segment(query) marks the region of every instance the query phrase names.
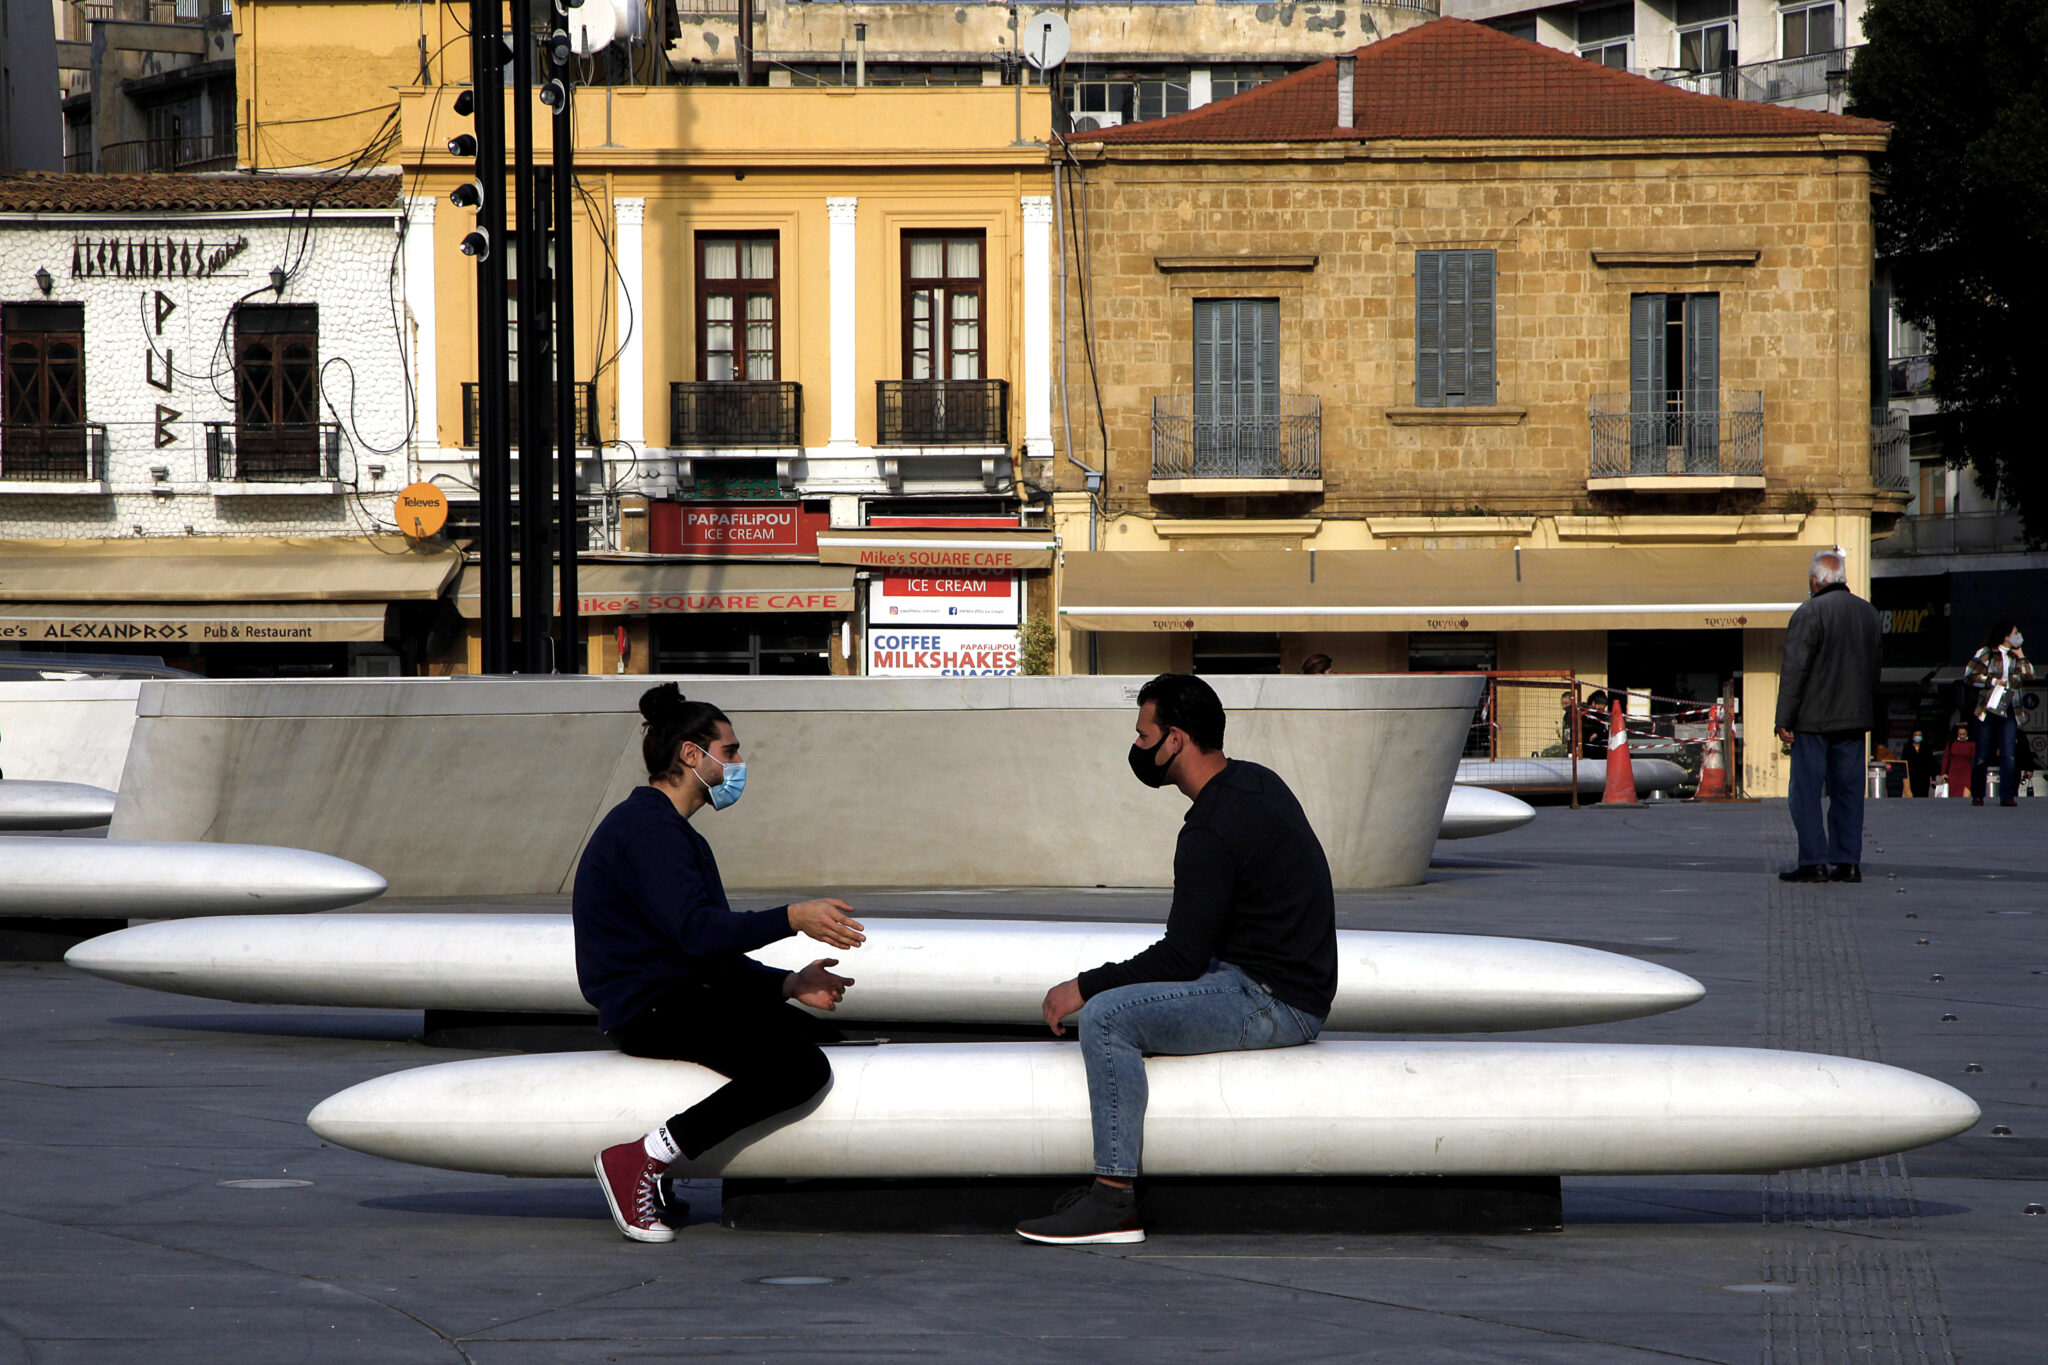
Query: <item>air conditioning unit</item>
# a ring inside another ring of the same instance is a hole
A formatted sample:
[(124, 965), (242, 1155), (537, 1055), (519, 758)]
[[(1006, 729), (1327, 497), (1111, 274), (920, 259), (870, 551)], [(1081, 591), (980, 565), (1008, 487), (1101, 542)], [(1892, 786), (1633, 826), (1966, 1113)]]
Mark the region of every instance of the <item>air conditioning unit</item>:
[(1074, 132), (1085, 132), (1121, 126), (1123, 122), (1123, 117), (1120, 111), (1077, 111), (1074, 115), (1072, 124)]

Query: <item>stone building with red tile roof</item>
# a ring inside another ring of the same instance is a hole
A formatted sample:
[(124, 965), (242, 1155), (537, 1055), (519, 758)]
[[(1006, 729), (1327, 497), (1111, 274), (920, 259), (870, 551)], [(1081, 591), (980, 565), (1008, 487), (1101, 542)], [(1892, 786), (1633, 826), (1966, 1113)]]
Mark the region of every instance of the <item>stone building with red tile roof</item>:
[[(1816, 548), (1846, 547), (1852, 583), (1867, 594), (1873, 519), (1884, 530), (1905, 506), (1900, 473), (1875, 460), (1871, 408), (1872, 159), (1884, 151), (1886, 128), (1870, 121), (1692, 94), (1458, 20), (1420, 26), (1225, 101), (1172, 118), (1074, 136), (1055, 156), (1066, 292), (1055, 510), (1066, 550), (1059, 594), (1061, 659), (1074, 671), (1281, 670), (1324, 652), (1342, 669), (1570, 670), (1586, 682), (1653, 694), (1651, 729), (1694, 725), (1673, 698), (1706, 702), (1732, 683), (1749, 715), (1771, 715), (1783, 631)], [(1477, 751), (1523, 757), (1559, 739), (1554, 688), (1523, 718), (1507, 696), (1475, 734)], [(1763, 731), (1741, 776), (1752, 792), (1782, 791), (1778, 747)]]

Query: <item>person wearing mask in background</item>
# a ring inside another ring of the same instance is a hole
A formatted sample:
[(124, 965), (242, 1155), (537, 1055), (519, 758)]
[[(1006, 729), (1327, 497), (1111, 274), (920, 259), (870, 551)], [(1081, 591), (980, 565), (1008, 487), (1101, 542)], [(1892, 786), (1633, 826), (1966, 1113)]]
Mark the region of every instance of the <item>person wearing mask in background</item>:
[[(1786, 632), (1775, 725), (1778, 738), (1791, 746), (1790, 808), (1798, 843), (1798, 866), (1779, 874), (1782, 880), (1797, 882), (1860, 882), (1866, 740), (1877, 712), (1874, 701), (1880, 677), (1883, 632), (1875, 609), (1847, 589), (1845, 554), (1836, 548), (1814, 554), (1809, 573), (1810, 598), (1793, 613)], [(1822, 806), (1823, 787), (1828, 800), (1824, 824)]]
[(1916, 725), (1907, 743), (1902, 748), (1899, 755), (1906, 768), (1907, 791), (1913, 798), (1926, 798), (1930, 794), (1935, 766), (1934, 753), (1925, 740), (1924, 731)]
[(1975, 763), (1976, 744), (1969, 738), (1969, 726), (1959, 724), (1955, 728), (1949, 744), (1943, 755), (1943, 774), (1946, 785), (1946, 795), (1952, 798), (1960, 798), (1967, 794), (1971, 771)]
[(1999, 804), (2004, 807), (2017, 806), (2018, 687), (2035, 673), (2022, 651), (2023, 635), (2013, 621), (1995, 623), (1984, 645), (1968, 662), (1966, 673), (1975, 691), (1975, 754), (1969, 782), (1973, 806), (1983, 806), (1989, 765), (1995, 755), (1999, 773)]
[(1069, 1195), (1051, 1215), (1019, 1224), (1017, 1233), (1034, 1242), (1072, 1245), (1145, 1241), (1133, 1183), (1140, 1171), (1148, 1089), (1144, 1057), (1299, 1046), (1317, 1038), (1335, 996), (1337, 967), (1332, 877), (1324, 851), (1294, 794), (1270, 769), (1224, 755), (1225, 712), (1210, 685), (1191, 675), (1161, 674), (1138, 692), (1137, 737), (1127, 756), (1134, 775), (1147, 787), (1175, 786), (1191, 803), (1175, 846), (1173, 896), (1163, 939), (1127, 961), (1103, 965), (1050, 988), (1041, 1012), (1053, 1034), (1064, 1034), (1064, 1019), (1079, 1012), (1079, 1038), (1092, 1112), (1095, 1182)]
[(731, 910), (710, 845), (688, 822), (704, 806), (725, 810), (740, 798), (747, 777), (738, 739), (725, 713), (667, 683), (642, 694), (643, 756), (649, 780), (608, 813), (593, 834), (576, 870), (572, 902), (576, 963), (581, 994), (599, 1010), (598, 1025), (630, 1056), (693, 1061), (729, 1078), (727, 1084), (641, 1138), (605, 1149), (593, 1159), (613, 1219), (627, 1238), (666, 1243), (676, 1235), (662, 1218), (660, 1180), (673, 1160), (698, 1157), (744, 1128), (810, 1101), (827, 1087), (832, 1072), (817, 1043), (828, 1031), (786, 1001), (832, 1011), (853, 981), (830, 972), (837, 958), (822, 958), (793, 973), (754, 962), (743, 954), (799, 932), (841, 950), (860, 947), (865, 935), (845, 901), (824, 898), (751, 913)]

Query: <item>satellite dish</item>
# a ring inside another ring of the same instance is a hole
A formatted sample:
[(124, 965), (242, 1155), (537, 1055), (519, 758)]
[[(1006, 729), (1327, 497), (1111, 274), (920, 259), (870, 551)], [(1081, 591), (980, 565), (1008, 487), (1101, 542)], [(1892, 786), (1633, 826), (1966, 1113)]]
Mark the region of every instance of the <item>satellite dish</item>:
[(1071, 49), (1071, 31), (1066, 21), (1057, 14), (1047, 12), (1037, 14), (1027, 21), (1019, 37), (1019, 51), (1024, 60), (1036, 70), (1048, 70), (1063, 63)]
[(580, 57), (594, 56), (612, 44), (620, 35), (620, 18), (612, 0), (584, 0), (583, 4), (569, 11), (566, 22), (572, 50)]
[(424, 539), (438, 533), (446, 523), (449, 509), (445, 494), (433, 483), (419, 482), (408, 486), (396, 496), (395, 513), (401, 532), (412, 539)]

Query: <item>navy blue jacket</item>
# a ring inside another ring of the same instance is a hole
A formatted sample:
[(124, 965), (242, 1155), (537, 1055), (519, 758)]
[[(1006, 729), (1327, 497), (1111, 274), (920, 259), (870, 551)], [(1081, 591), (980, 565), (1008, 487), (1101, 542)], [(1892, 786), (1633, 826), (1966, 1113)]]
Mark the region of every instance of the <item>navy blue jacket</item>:
[(787, 972), (750, 961), (742, 954), (792, 935), (786, 908), (736, 913), (729, 906), (711, 848), (660, 790), (642, 785), (606, 815), (590, 839), (579, 864), (573, 888), (573, 915), (578, 981), (583, 996), (599, 1010), (599, 1028), (608, 1033), (631, 1021), (663, 992), (682, 984), (727, 985), (750, 991), (777, 991)]

